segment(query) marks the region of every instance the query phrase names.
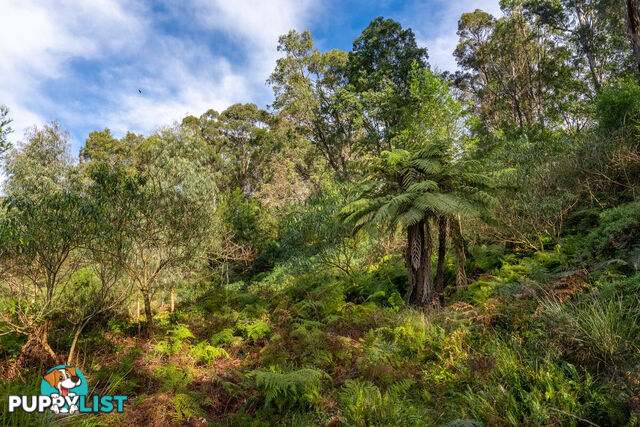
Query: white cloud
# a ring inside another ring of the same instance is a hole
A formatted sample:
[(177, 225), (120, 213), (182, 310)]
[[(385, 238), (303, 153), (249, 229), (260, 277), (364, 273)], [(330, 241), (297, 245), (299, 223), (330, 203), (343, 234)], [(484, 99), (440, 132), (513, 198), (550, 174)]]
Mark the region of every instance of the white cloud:
[(25, 128), (52, 118), (43, 116), (36, 112), (38, 106), (47, 105), (50, 101), (42, 96), (40, 89), (43, 82), (64, 77), (70, 60), (75, 58), (94, 59), (135, 43), (144, 31), (144, 20), (130, 12), (135, 8), (134, 2), (128, 2), (128, 11), (116, 0), (98, 0), (81, 2), (64, 0), (59, 1), (9, 0), (0, 3), (0, 55), (3, 59), (0, 63), (0, 102), (9, 106), (15, 132), (10, 139), (20, 139)]
[(223, 31), (231, 36), (246, 49), (251, 50), (254, 56), (251, 73), (255, 78), (265, 80), (273, 69), (275, 61), (278, 57), (277, 46), (279, 36), (286, 33), (292, 29), (303, 30), (302, 26), (311, 18), (312, 14), (318, 7), (316, 0), (269, 0), (265, 1), (239, 0), (232, 1), (224, 0), (193, 0), (198, 18), (203, 25)]
[(407, 16), (407, 20), (415, 32), (420, 45), (428, 47), (429, 61), (432, 66), (442, 71), (456, 71), (457, 65), (453, 53), (458, 43), (457, 28), (459, 19), (462, 13), (471, 12), (477, 9), (483, 10), (497, 17), (501, 16), (499, 0), (486, 0), (474, 1), (470, 0), (452, 1), (437, 0), (423, 3), (411, 10)]
[[(309, 16), (313, 1), (278, 0), (256, 2), (192, 0), (186, 4), (165, 3), (165, 13), (181, 16), (163, 16), (169, 20), (179, 20), (192, 13), (192, 21), (186, 24), (203, 31), (224, 32), (226, 44), (229, 40), (238, 44), (248, 57), (239, 65), (212, 54), (209, 44), (217, 40), (195, 41), (188, 37), (178, 38), (161, 30), (147, 3), (140, 0), (3, 0), (0, 5), (0, 102), (9, 105), (16, 131), (12, 136), (13, 140), (21, 139), (25, 127), (51, 119), (60, 119), (63, 125), (74, 127), (110, 128), (120, 135), (129, 130), (147, 133), (157, 126), (179, 120), (186, 114), (199, 114), (210, 108), (223, 109), (234, 102), (248, 102), (266, 97), (270, 90), (263, 85), (277, 58), (277, 37), (292, 28), (300, 28)], [(62, 82), (69, 84), (71, 60), (83, 59), (106, 64), (98, 73), (99, 83), (87, 82), (86, 93), (96, 97), (89, 106), (70, 98), (60, 105), (43, 95), (43, 89)], [(113, 58), (121, 60), (114, 65)]]

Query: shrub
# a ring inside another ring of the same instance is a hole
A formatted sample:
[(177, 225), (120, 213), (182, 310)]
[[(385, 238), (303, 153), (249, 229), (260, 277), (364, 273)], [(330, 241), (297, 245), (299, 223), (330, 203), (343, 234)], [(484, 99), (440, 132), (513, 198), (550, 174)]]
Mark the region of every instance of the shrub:
[(469, 252), (469, 266), (471, 272), (488, 272), (501, 266), (504, 254), (504, 247), (500, 245), (483, 245), (481, 246), (472, 246), (468, 248)]
[(596, 110), (600, 128), (606, 131), (616, 131), (630, 125), (636, 125), (640, 119), (640, 88), (636, 82), (630, 79), (626, 79), (618, 82), (615, 86), (604, 87), (596, 99)]
[[(600, 224), (597, 228), (587, 235), (585, 245), (592, 257), (608, 259), (613, 256), (621, 258), (631, 264), (637, 263), (640, 257), (636, 251), (640, 251), (640, 207), (640, 201), (624, 204), (608, 210), (604, 211), (600, 214)], [(639, 267), (635, 265), (635, 270)]]

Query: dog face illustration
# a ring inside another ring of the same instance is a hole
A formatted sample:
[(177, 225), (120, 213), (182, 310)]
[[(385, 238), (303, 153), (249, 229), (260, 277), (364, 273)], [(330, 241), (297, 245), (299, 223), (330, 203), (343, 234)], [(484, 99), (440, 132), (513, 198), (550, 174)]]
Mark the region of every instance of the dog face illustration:
[(77, 375), (74, 367), (63, 367), (65, 368), (55, 369), (43, 377), (50, 385), (58, 390), (61, 396), (67, 396), (69, 390), (80, 385), (82, 381)]

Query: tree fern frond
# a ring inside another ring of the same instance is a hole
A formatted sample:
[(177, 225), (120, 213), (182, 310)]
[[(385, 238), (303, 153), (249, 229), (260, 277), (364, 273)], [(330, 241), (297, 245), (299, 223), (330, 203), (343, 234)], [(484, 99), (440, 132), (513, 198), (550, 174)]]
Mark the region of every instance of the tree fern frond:
[(410, 185), (406, 190), (409, 193), (420, 193), (438, 191), (438, 185), (435, 181), (429, 180), (424, 180)]
[(424, 216), (424, 211), (421, 210), (415, 207), (412, 207), (406, 212), (400, 215), (399, 219), (399, 223), (407, 227), (415, 224), (419, 222)]
[(438, 173), (441, 169), (441, 163), (437, 159), (423, 158), (410, 159), (409, 166), (418, 170), (423, 173), (428, 174), (434, 174)]

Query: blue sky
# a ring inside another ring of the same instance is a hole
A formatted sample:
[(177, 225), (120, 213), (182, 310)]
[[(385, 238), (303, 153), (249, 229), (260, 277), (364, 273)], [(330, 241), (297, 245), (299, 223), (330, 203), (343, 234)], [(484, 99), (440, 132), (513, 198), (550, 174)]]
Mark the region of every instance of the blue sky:
[(14, 119), (12, 140), (19, 141), (27, 127), (55, 119), (72, 134), (73, 152), (77, 151), (91, 131), (108, 127), (119, 137), (128, 130), (145, 134), (190, 114), (198, 115), (210, 108), (221, 110), (236, 102), (253, 102), (263, 107), (272, 101), (271, 89), (264, 84), (278, 57), (277, 37), (291, 29), (310, 30), (318, 49), (326, 50), (335, 48), (349, 50), (352, 42), (373, 18), (380, 16), (394, 19), (413, 29), (420, 44), (428, 48), (431, 65), (443, 70), (456, 69), (452, 53), (457, 41), (457, 20), (461, 13), (479, 8), (498, 16), (498, 0), (349, 1), (291, 0), (155, 0), (0, 0), (0, 103), (8, 106)]

